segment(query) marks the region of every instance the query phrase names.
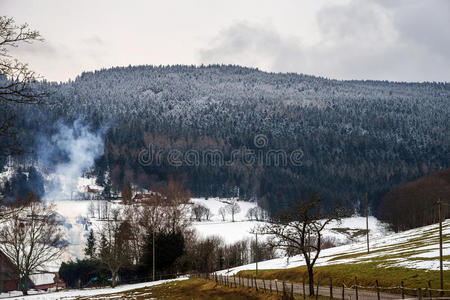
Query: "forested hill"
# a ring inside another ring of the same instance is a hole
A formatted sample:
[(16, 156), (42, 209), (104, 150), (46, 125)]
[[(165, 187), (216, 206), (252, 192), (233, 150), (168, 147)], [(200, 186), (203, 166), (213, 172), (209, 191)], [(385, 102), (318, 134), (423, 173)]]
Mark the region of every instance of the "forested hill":
[[(56, 130), (53, 124), (60, 120), (69, 124), (80, 117), (94, 128), (106, 126), (105, 153), (96, 163), (96, 172), (102, 182), (105, 171), (110, 170), (113, 189), (120, 190), (126, 181), (146, 188), (164, 182), (169, 174), (186, 174), (188, 188), (198, 196), (223, 196), (239, 194), (243, 199), (257, 197), (261, 204), (273, 211), (285, 207), (297, 196), (306, 196), (316, 191), (330, 204), (342, 199), (357, 204), (368, 190), (371, 207), (375, 212), (383, 195), (393, 186), (450, 166), (450, 83), (398, 83), (379, 81), (341, 81), (296, 74), (276, 74), (243, 67), (218, 65), (204, 67), (182, 66), (160, 67), (147, 66), (123, 67), (84, 73), (73, 81), (65, 83), (42, 83), (51, 92), (50, 105), (36, 106), (17, 106), (23, 142), (26, 147), (36, 147), (39, 135), (49, 135)], [(149, 144), (160, 150), (178, 149), (182, 153), (190, 149), (198, 150), (213, 149), (222, 151), (226, 157), (230, 157), (232, 150), (247, 147), (255, 151), (281, 149), (289, 153), (300, 148), (303, 154), (301, 165), (249, 164), (241, 160), (235, 160), (230, 165), (207, 164), (173, 166), (163, 159), (160, 165), (151, 164), (144, 166), (138, 162), (138, 152)], [(263, 144), (255, 145), (254, 135), (262, 135)]]
[(390, 223), (395, 231), (401, 231), (423, 226), (439, 222), (439, 210), (437, 201), (441, 199), (441, 215), (444, 220), (450, 217), (450, 169), (445, 169), (420, 178), (412, 182), (397, 186), (390, 191), (382, 200), (379, 211), (379, 217)]

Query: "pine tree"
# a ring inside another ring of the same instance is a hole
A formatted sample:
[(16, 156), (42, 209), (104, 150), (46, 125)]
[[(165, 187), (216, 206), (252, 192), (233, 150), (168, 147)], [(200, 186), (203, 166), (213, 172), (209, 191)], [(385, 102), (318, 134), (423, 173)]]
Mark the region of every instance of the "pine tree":
[(87, 239), (86, 246), (84, 250), (85, 255), (93, 259), (95, 258), (95, 254), (96, 246), (95, 247), (96, 242), (94, 233), (92, 229), (91, 229), (89, 233), (89, 235)]
[(109, 251), (108, 246), (108, 242), (104, 233), (102, 231), (100, 241), (99, 255), (100, 259), (101, 259), (107, 256)]

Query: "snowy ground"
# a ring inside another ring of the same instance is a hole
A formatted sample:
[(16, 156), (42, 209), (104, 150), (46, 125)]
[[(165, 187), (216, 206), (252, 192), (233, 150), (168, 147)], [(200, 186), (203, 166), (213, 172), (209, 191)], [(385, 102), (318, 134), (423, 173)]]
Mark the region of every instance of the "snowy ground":
[[(207, 199), (201, 198), (194, 198), (190, 201), (197, 204), (200, 204), (209, 208), (213, 214), (211, 221), (194, 222), (193, 225), (200, 237), (215, 236), (219, 236), (223, 238), (226, 243), (233, 243), (243, 239), (254, 238), (254, 234), (251, 233), (252, 229), (261, 222), (249, 221), (247, 217), (247, 213), (249, 209), (256, 207), (256, 203), (238, 201), (241, 210), (235, 217), (235, 222), (231, 222), (231, 216), (227, 214), (225, 222), (219, 214), (219, 208), (226, 206), (230, 199), (211, 198)], [(343, 219), (342, 222), (335, 222), (329, 225), (328, 229), (324, 232), (324, 236), (333, 240), (334, 244), (340, 245), (358, 241), (362, 241), (365, 237), (363, 230), (366, 228), (366, 221), (365, 217), (354, 216), (354, 217)], [(374, 217), (369, 217), (370, 238), (376, 238), (388, 234), (387, 226), (379, 221)]]
[[(249, 209), (256, 207), (255, 203), (250, 202), (238, 201), (240, 208), (240, 212), (235, 215), (235, 222), (231, 222), (231, 217), (228, 213), (224, 222), (218, 211), (221, 207), (225, 207), (232, 199), (212, 198), (207, 199), (201, 198), (192, 198), (191, 203), (204, 205), (212, 211), (212, 216), (209, 221), (204, 220), (200, 222), (194, 221), (192, 227), (196, 230), (199, 237), (218, 236), (224, 239), (225, 243), (230, 244), (245, 239), (254, 238), (254, 234), (251, 233), (252, 229), (261, 222), (247, 220), (247, 214)], [(63, 260), (79, 258), (83, 257), (83, 251), (89, 230), (92, 228), (96, 231), (101, 228), (101, 221), (90, 217), (88, 212), (88, 208), (91, 204), (90, 200), (78, 201), (75, 200), (71, 201), (55, 201), (56, 211), (61, 215), (64, 222), (64, 231), (70, 243), (66, 254)], [(362, 241), (365, 239), (364, 230), (366, 226), (366, 222), (364, 217), (355, 216), (350, 218), (343, 219), (340, 223), (333, 223), (329, 225), (324, 235), (332, 240), (334, 244), (339, 245)], [(373, 239), (389, 234), (386, 225), (380, 222), (374, 217), (369, 217), (370, 238)], [(93, 204), (97, 205), (98, 201), (93, 200)], [(264, 238), (265, 237), (261, 237), (261, 242)]]
[[(0, 298), (3, 297), (13, 297), (11, 299), (38, 300), (50, 300), (63, 299), (67, 300), (71, 299), (75, 299), (78, 297), (88, 297), (90, 298), (99, 295), (117, 293), (142, 288), (158, 285), (169, 282), (174, 281), (185, 280), (189, 277), (181, 277), (176, 279), (164, 280), (149, 282), (133, 284), (122, 285), (115, 288), (105, 287), (107, 288), (98, 288), (70, 290), (66, 290), (58, 292), (48, 293), (40, 293), (36, 291), (30, 291), (30, 295), (25, 297), (21, 296), (22, 292), (15, 291), (10, 293), (6, 293), (0, 294)], [(102, 296), (101, 299), (116, 299), (121, 298), (116, 296), (108, 297)], [(142, 295), (136, 295), (139, 296), (144, 296)]]
[[(361, 242), (323, 250), (315, 266), (338, 264), (373, 262), (377, 262), (379, 267), (400, 267), (433, 270), (439, 270), (439, 243), (438, 224), (432, 225), (373, 239), (370, 244), (371, 253), (367, 254), (366, 242)], [(285, 269), (305, 265), (304, 259), (300, 256), (294, 256), (289, 259), (285, 258), (275, 259), (257, 263), (259, 269)], [(450, 256), (450, 219), (446, 219), (443, 223), (443, 234), (444, 238), (443, 249), (443, 256)], [(219, 271), (219, 274), (234, 274), (239, 271), (255, 269), (255, 264), (250, 264), (226, 270)], [(444, 270), (450, 270), (450, 260), (444, 261)]]

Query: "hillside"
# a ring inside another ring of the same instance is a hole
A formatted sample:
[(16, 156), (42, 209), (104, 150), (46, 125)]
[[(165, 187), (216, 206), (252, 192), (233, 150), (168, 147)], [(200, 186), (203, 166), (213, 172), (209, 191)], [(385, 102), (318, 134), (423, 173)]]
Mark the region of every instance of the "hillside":
[[(114, 68), (84, 73), (72, 81), (61, 83), (40, 83), (38, 87), (49, 91), (48, 105), (5, 107), (16, 112), (21, 142), (26, 149), (34, 149), (21, 160), (40, 161), (50, 172), (78, 153), (60, 142), (74, 126), (73, 134), (89, 137), (98, 143), (85, 152), (95, 158), (94, 174), (100, 186), (110, 185), (113, 191), (120, 191), (127, 181), (143, 188), (164, 184), (169, 174), (186, 175), (188, 188), (197, 196), (233, 197), (238, 195), (246, 199), (258, 199), (260, 205), (272, 212), (285, 208), (291, 204), (295, 196), (309, 197), (312, 192), (319, 192), (329, 205), (343, 200), (358, 211), (367, 191), (372, 211), (376, 214), (381, 198), (393, 187), (449, 166), (450, 148), (450, 85), (446, 83), (406, 83), (379, 81), (341, 81), (299, 74), (268, 73), (253, 69), (234, 66), (143, 66)], [(252, 150), (254, 160), (247, 161), (243, 152), (235, 158), (233, 150)], [(274, 157), (272, 150), (281, 150), (285, 157)], [(211, 157), (211, 150), (219, 155)], [(108, 174), (111, 182), (105, 180)]]
[(437, 200), (441, 199), (444, 204), (442, 206), (442, 214), (444, 219), (450, 217), (450, 212), (448, 199), (450, 199), (450, 169), (446, 169), (423, 177), (417, 180), (397, 187), (391, 190), (382, 200), (380, 207), (380, 213), (379, 215), (381, 219), (392, 224), (394, 230), (399, 231), (404, 230), (439, 222)]
[[(415, 269), (422, 269), (426, 271), (439, 270), (439, 243), (438, 224), (431, 225), (406, 231), (401, 233), (390, 234), (372, 239), (370, 245), (371, 252), (367, 254), (367, 246), (365, 242), (350, 244), (322, 250), (319, 259), (317, 260), (316, 267), (320, 267), (341, 266), (350, 270), (353, 267), (361, 266), (359, 271), (362, 275), (365, 267), (370, 264), (371, 268), (378, 269), (394, 269), (398, 268)], [(282, 258), (259, 262), (257, 267), (262, 270), (276, 270), (293, 268), (305, 265), (305, 263), (302, 256), (298, 255), (288, 259)], [(450, 270), (450, 262), (448, 258), (450, 255), (450, 219), (446, 219), (443, 223), (444, 270)], [(219, 272), (222, 274), (235, 274), (240, 271), (247, 270), (255, 270), (255, 263), (226, 270)]]

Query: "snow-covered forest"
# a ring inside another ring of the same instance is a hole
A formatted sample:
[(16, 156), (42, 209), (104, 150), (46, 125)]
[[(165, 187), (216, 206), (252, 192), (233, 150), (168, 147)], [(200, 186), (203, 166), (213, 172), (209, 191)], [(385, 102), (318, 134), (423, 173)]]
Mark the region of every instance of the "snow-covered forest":
[[(298, 74), (277, 74), (236, 66), (214, 65), (210, 66), (150, 66), (122, 67), (83, 73), (73, 81), (58, 83), (43, 82), (37, 85), (49, 93), (46, 106), (7, 105), (3, 109), (16, 111), (22, 146), (30, 151), (20, 159), (31, 161), (36, 160), (43, 142), (58, 132), (62, 123), (70, 126), (78, 119), (93, 131), (100, 132), (104, 141), (104, 153), (96, 159), (93, 175), (98, 176), (98, 185), (110, 185), (111, 191), (120, 191), (126, 182), (146, 189), (165, 182), (169, 174), (186, 175), (188, 188), (196, 196), (240, 197), (246, 199), (258, 198), (259, 204), (272, 212), (289, 206), (295, 196), (307, 197), (316, 191), (330, 204), (344, 200), (358, 210), (363, 203), (365, 192), (369, 193), (371, 213), (376, 214), (383, 195), (392, 187), (449, 166), (450, 118), (450, 85), (446, 83), (403, 83), (379, 81), (340, 81)], [(165, 153), (171, 149), (183, 151), (213, 149), (221, 151), (227, 159), (233, 150), (243, 147), (261, 151), (254, 143), (254, 137), (259, 134), (266, 135), (267, 143), (263, 149), (302, 150), (301, 165), (276, 166), (268, 164), (247, 165), (241, 161), (235, 161), (230, 165), (201, 164), (196, 166), (173, 166), (163, 159), (161, 165), (141, 165), (138, 159), (139, 153), (150, 145)], [(67, 158), (63, 151), (52, 154), (46, 164), (49, 169)], [(110, 174), (110, 182), (105, 182), (105, 174)]]

